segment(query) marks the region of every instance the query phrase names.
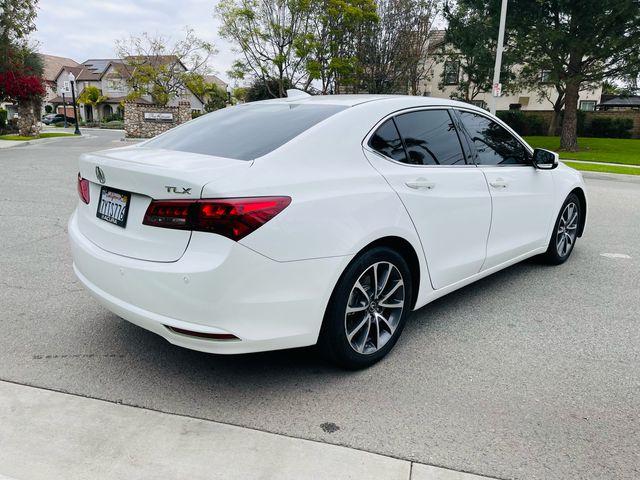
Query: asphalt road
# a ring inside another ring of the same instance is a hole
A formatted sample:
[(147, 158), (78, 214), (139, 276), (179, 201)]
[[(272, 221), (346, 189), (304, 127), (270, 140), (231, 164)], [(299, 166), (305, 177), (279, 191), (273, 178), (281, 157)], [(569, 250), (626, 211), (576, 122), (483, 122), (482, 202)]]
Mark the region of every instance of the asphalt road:
[[(65, 227), (76, 202), (77, 158), (81, 152), (122, 145), (119, 132), (94, 132), (82, 138), (54, 139), (29, 146), (0, 150), (0, 379), (352, 447), (459, 470), (503, 478), (576, 479), (640, 479), (640, 183), (589, 179), (590, 212), (587, 230), (567, 264), (553, 268), (526, 261), (450, 295), (414, 313), (396, 349), (380, 364), (356, 373), (336, 370), (319, 360), (312, 349), (227, 357), (183, 350), (114, 316), (94, 302), (73, 277)], [(632, 258), (610, 257), (601, 254), (624, 254)]]

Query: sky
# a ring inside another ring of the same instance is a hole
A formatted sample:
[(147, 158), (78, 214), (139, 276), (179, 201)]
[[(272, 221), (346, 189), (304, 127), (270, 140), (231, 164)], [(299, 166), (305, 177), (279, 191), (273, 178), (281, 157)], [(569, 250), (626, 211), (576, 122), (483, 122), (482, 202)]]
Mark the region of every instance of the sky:
[(212, 71), (226, 81), (228, 77), (227, 73), (235, 57), (230, 44), (219, 37), (218, 32), (220, 21), (213, 16), (216, 0), (40, 0), (38, 15), (36, 22), (37, 30), (32, 36), (39, 44), (39, 49), (41, 53), (71, 58), (80, 63), (90, 58), (115, 58), (114, 47), (115, 41), (146, 32), (153, 35), (160, 34), (174, 40), (183, 38), (185, 26), (192, 27), (199, 38), (214, 43), (219, 53), (210, 60)]

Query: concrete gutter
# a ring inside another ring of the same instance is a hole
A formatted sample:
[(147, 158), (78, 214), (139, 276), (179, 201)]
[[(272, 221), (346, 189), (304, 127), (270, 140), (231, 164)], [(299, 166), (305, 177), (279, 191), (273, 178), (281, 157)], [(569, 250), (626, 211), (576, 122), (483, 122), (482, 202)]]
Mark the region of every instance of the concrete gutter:
[(98, 478), (105, 480), (128, 478), (170, 478), (243, 480), (258, 479), (297, 480), (301, 479), (360, 480), (485, 480), (489, 478), (406, 461), (339, 446), (300, 439), (188, 417), (159, 412), (0, 381), (0, 480), (37, 480)]

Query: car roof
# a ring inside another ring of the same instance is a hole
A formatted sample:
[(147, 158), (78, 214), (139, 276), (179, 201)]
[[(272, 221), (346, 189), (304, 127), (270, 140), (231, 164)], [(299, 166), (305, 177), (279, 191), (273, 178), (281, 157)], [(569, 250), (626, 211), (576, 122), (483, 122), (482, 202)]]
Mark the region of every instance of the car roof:
[(398, 104), (406, 108), (408, 106), (454, 106), (463, 107), (476, 110), (482, 110), (471, 104), (444, 98), (420, 96), (400, 95), (366, 94), (350, 94), (302, 96), (302, 95), (291, 98), (281, 98), (262, 101), (252, 103), (276, 103), (299, 104), (313, 104), (336, 105), (351, 107), (367, 103), (384, 101)]

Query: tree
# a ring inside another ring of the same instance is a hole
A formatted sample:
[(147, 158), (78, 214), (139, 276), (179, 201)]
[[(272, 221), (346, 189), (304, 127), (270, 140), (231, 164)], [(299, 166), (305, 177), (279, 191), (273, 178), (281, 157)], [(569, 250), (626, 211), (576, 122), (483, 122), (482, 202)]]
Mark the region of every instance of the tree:
[[(481, 92), (491, 91), (494, 71), (500, 13), (500, 0), (459, 0), (454, 6), (446, 5), (444, 11), (444, 17), (448, 21), (448, 25), (443, 46), (443, 54), (439, 57), (446, 63), (439, 85), (440, 89), (449, 84), (448, 77), (452, 72), (446, 70), (449, 65), (457, 69), (456, 96), (466, 101), (471, 101)], [(514, 77), (512, 71), (513, 55), (507, 47), (502, 59), (501, 82), (503, 86), (503, 90), (507, 91), (511, 88)]]
[(203, 100), (205, 111), (210, 112), (226, 107), (228, 99), (228, 96), (226, 90), (217, 84), (207, 82), (203, 76), (195, 75), (187, 81), (187, 87), (196, 95)]
[(312, 3), (309, 17), (310, 21), (309, 30), (302, 45), (298, 49), (299, 54), (306, 57), (307, 82), (304, 89), (308, 89), (312, 81), (319, 81), (321, 95), (336, 91), (340, 88), (340, 84), (353, 85), (357, 80), (362, 71), (363, 67), (358, 56), (358, 47), (363, 44), (364, 37), (378, 21), (375, 0), (322, 0)]
[(561, 134), (561, 149), (577, 151), (577, 115), (579, 92), (593, 83), (600, 82), (605, 78), (619, 77), (638, 70), (640, 55), (640, 3), (636, 0), (610, 0), (603, 2), (596, 0), (538, 0), (534, 2), (527, 0), (512, 0), (509, 5), (510, 14), (506, 24), (514, 33), (518, 57), (533, 71), (548, 71), (560, 90), (564, 92), (564, 115)]
[(185, 38), (171, 45), (165, 37), (160, 35), (152, 36), (146, 32), (139, 36), (132, 36), (127, 39), (116, 41), (116, 52), (122, 60), (127, 84), (132, 90), (128, 97), (134, 99), (144, 95), (150, 95), (154, 103), (165, 105), (174, 98), (180, 96), (189, 80), (197, 75), (201, 76), (209, 72), (208, 59), (217, 52), (212, 44), (202, 40), (197, 37), (192, 29), (187, 28)]
[(415, 91), (418, 81), (427, 73), (422, 63), (426, 52), (429, 33), (439, 5), (438, 0), (377, 0), (377, 14), (379, 21), (370, 30), (360, 51), (361, 62), (364, 67), (363, 82), (369, 93), (406, 93), (411, 83)]
[(97, 107), (105, 101), (107, 100), (107, 96), (102, 95), (102, 91), (95, 86), (88, 86), (82, 91), (77, 100), (77, 104), (86, 104), (96, 108), (97, 116), (97, 120), (100, 121), (100, 113)]
[(45, 92), (43, 80), (43, 65), (40, 58), (29, 44), (28, 35), (35, 30), (35, 20), (37, 12), (37, 0), (5, 0), (0, 3), (0, 101), (7, 100), (18, 102), (19, 119), (18, 126), (21, 135), (32, 136), (39, 134), (39, 119), (41, 108), (41, 99)]
[(29, 34), (35, 30), (35, 20), (37, 13), (37, 8), (38, 0), (3, 0), (0, 6), (0, 70), (5, 69), (9, 59), (9, 53), (11, 49), (26, 47), (26, 39)]
[(231, 74), (235, 78), (242, 79), (249, 75), (261, 80), (268, 90), (271, 97), (284, 97), (286, 93), (286, 85), (298, 85), (305, 82), (307, 75), (304, 55), (300, 56), (300, 49), (304, 46), (309, 26), (310, 0), (222, 0), (216, 8), (216, 12), (222, 23), (220, 30), (221, 36), (238, 45), (237, 53), (242, 57), (234, 62)]

